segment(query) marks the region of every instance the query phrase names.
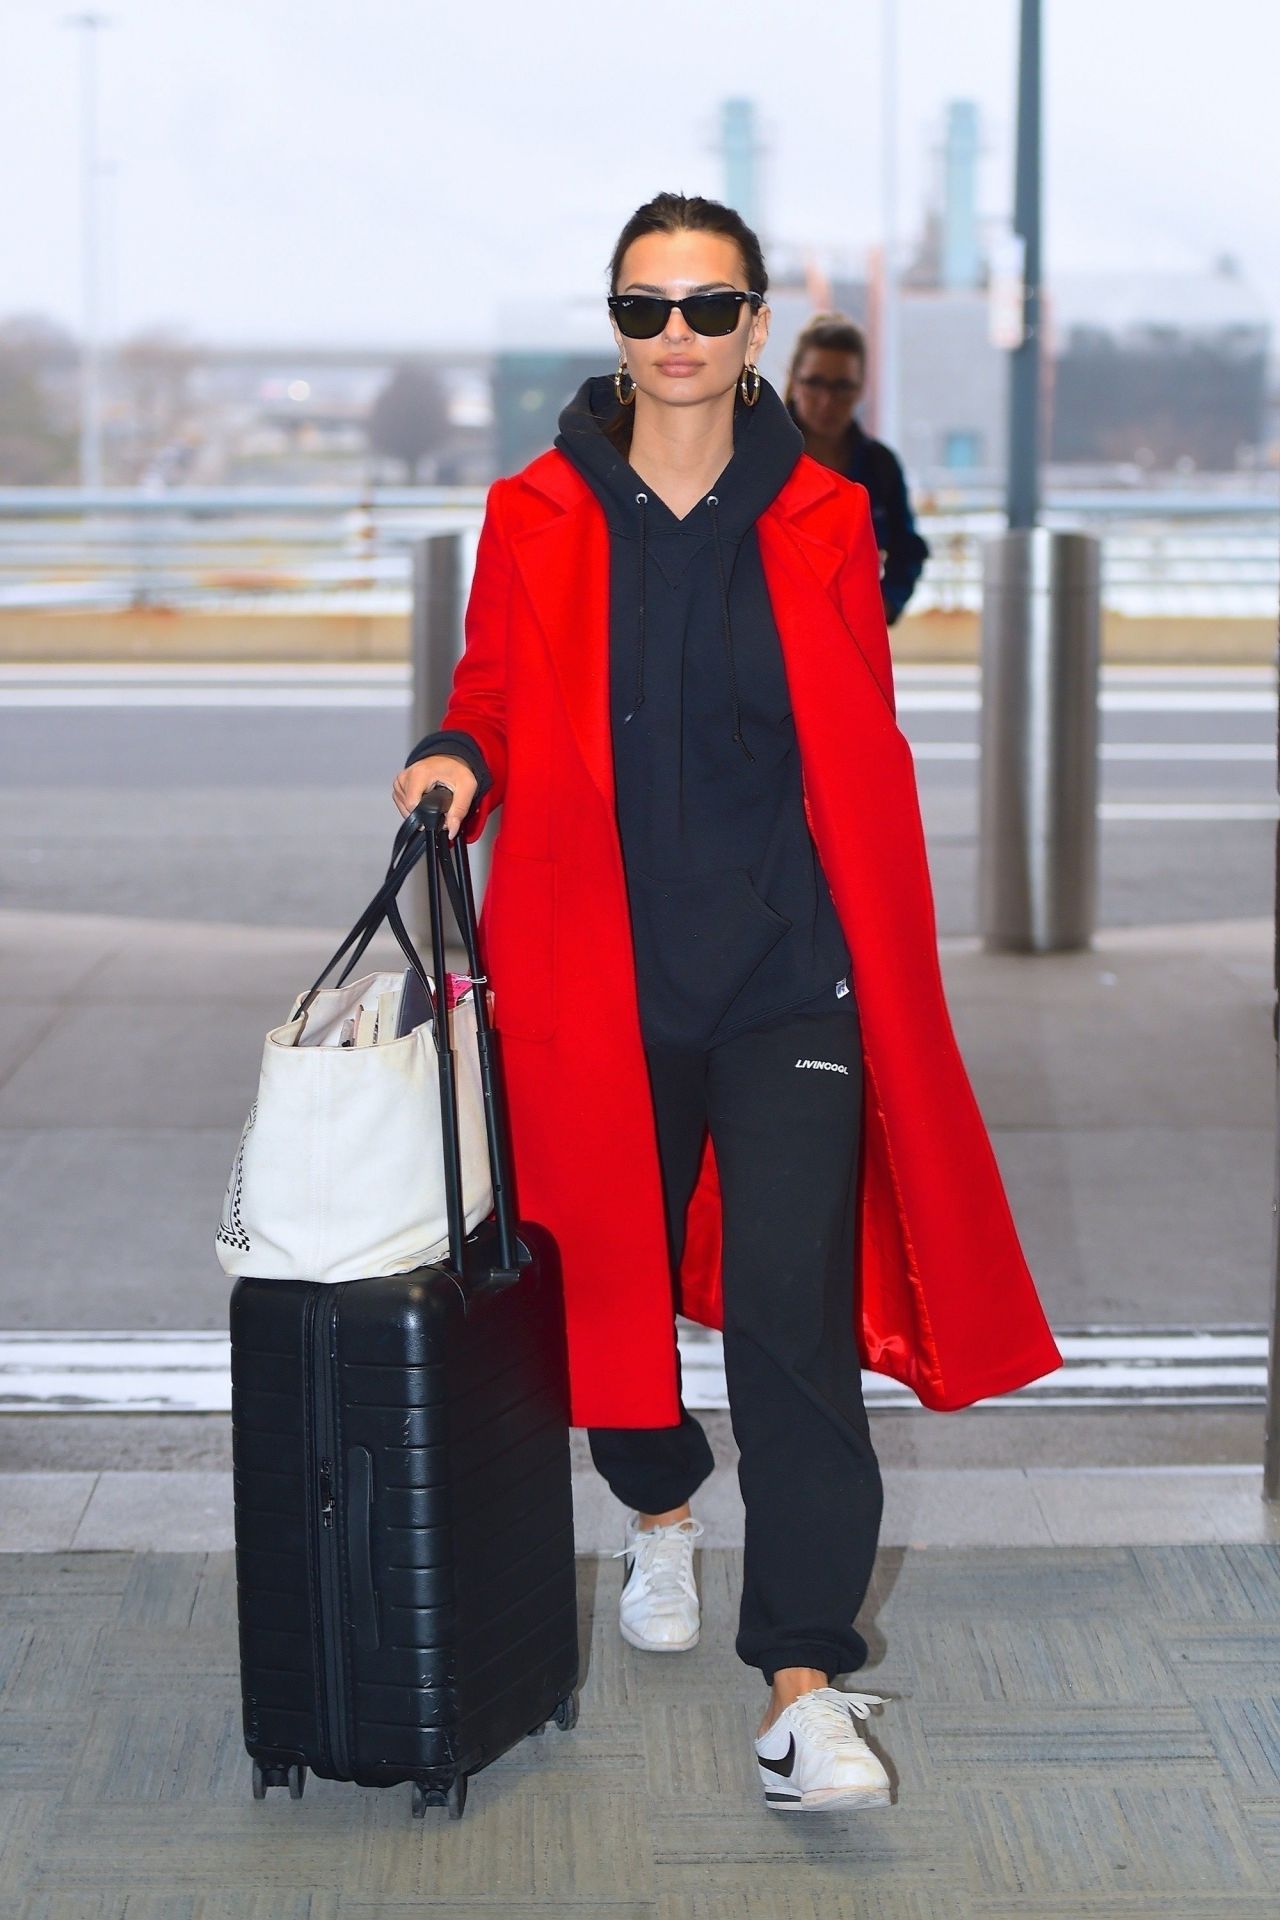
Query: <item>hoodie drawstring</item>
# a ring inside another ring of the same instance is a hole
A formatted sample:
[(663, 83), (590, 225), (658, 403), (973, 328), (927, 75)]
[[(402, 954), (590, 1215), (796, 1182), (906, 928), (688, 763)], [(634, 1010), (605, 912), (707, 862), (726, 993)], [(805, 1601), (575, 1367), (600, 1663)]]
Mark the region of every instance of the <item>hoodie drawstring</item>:
[[(740, 697), (737, 683), (729, 602), (721, 544), (718, 515), (719, 501), (715, 493), (705, 497), (710, 512), (724, 631), (727, 668), (733, 719), (732, 738), (750, 762), (755, 759), (742, 734)], [(647, 493), (640, 491), (635, 496), (640, 512), (638, 601), (639, 605), (639, 635), (633, 703), (623, 723), (629, 722), (644, 703), (645, 649), (646, 645)]]
[(746, 743), (741, 730), (741, 711), (734, 656), (729, 604), (720, 538), (718, 516), (719, 497), (711, 493), (706, 499), (710, 510), (725, 637), (726, 657), (733, 716), (733, 740), (738, 744), (749, 761), (755, 760)]
[(648, 494), (642, 491), (635, 495), (640, 510), (639, 569), (639, 641), (636, 672), (635, 695), (631, 710), (625, 717), (624, 723), (629, 722), (644, 703), (644, 671), (646, 628), (646, 523), (645, 511), (648, 501)]

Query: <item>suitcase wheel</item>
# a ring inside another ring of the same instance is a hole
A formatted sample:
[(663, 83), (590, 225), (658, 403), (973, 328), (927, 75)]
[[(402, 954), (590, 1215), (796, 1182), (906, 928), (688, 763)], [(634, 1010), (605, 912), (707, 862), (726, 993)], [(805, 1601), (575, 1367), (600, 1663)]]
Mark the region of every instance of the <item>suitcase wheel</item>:
[(291, 1799), (298, 1800), (302, 1798), (308, 1770), (305, 1764), (299, 1763), (286, 1766), (265, 1765), (254, 1758), (252, 1765), (252, 1791), (255, 1800), (263, 1800), (270, 1786), (287, 1785)]
[(569, 1694), (556, 1707), (553, 1715), (557, 1727), (563, 1731), (568, 1731), (576, 1725), (578, 1718), (578, 1700), (576, 1694)]
[(463, 1816), (467, 1795), (467, 1775), (460, 1774), (455, 1776), (447, 1788), (427, 1786), (417, 1782), (413, 1783), (411, 1809), (414, 1819), (423, 1819), (427, 1806), (446, 1805), (450, 1819), (459, 1819)]

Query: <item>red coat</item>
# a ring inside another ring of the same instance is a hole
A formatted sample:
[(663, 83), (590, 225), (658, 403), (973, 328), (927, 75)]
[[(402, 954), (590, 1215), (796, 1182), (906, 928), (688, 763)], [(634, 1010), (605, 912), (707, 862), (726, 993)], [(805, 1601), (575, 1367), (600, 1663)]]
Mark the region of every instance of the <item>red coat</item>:
[[(663, 1426), (679, 1419), (660, 1167), (638, 1013), (624, 868), (614, 806), (608, 689), (609, 535), (598, 498), (565, 457), (554, 449), (491, 488), (466, 619), (466, 644), (443, 725), (474, 735), (495, 778), (466, 828), (473, 839), (493, 806), (504, 803), (480, 925), (503, 1049), (519, 1209), (551, 1230), (562, 1251), (575, 1425)], [(926, 1407), (947, 1411), (1028, 1383), (1062, 1364), (1017, 1238), (998, 1167), (951, 1028), (938, 961), (934, 912), (911, 750), (896, 724), (891, 665), (867, 492), (804, 455), (756, 528), (788, 679), (804, 776), (806, 813), (851, 953), (865, 1065), (855, 1320), (863, 1364), (909, 1385)], [(721, 1326), (720, 1209), (711, 1143), (690, 1209), (681, 1279), (682, 1311), (707, 1326)]]

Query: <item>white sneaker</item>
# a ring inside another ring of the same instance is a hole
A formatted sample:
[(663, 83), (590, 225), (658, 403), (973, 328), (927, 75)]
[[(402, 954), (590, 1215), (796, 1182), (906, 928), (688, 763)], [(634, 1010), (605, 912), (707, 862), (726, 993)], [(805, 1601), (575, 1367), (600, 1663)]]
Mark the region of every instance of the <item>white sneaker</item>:
[(866, 1720), (873, 1706), (884, 1705), (883, 1697), (823, 1687), (801, 1694), (754, 1743), (767, 1805), (778, 1810), (799, 1809), (819, 1810), (889, 1805), (890, 1781), (883, 1765), (857, 1730), (857, 1719)]
[(635, 1512), (628, 1518), (625, 1547), (612, 1557), (628, 1557), (628, 1566), (620, 1600), (620, 1627), (623, 1638), (634, 1647), (647, 1651), (670, 1653), (686, 1651), (697, 1645), (700, 1629), (700, 1608), (693, 1570), (693, 1543), (705, 1533), (702, 1524), (690, 1517), (661, 1527), (640, 1530)]

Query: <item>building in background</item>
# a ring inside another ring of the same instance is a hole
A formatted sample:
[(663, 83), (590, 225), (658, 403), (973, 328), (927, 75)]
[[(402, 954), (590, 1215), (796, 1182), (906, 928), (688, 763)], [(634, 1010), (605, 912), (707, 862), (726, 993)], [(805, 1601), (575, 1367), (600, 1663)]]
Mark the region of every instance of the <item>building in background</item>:
[(1265, 308), (1232, 259), (1225, 257), (1207, 274), (1152, 272), (1057, 274), (1051, 289), (1054, 378), (1050, 458), (1055, 464), (1107, 466), (1130, 463), (1144, 472), (1228, 471), (1260, 463), (1268, 438), (1268, 367), (1271, 331)]
[[(518, 468), (552, 443), (561, 409), (588, 374), (609, 374), (617, 363), (601, 284), (597, 293), (541, 310), (523, 301), (499, 312), (495, 351), (387, 346), (205, 345), (154, 330), (119, 344), (103, 364), (105, 477), (114, 485), (403, 485), (414, 471), (419, 483), (479, 485)], [(1045, 297), (1048, 362), (1045, 447), (1056, 484), (1087, 473), (1091, 485), (1147, 483), (1280, 465), (1280, 386), (1267, 313), (1235, 262), (1223, 259), (1201, 273), (1052, 273)], [(957, 99), (947, 107), (916, 245), (898, 275), (898, 451), (918, 498), (994, 495), (1002, 488), (1007, 432), (1008, 353), (993, 342), (991, 258), (1005, 230), (980, 211), (981, 124), (976, 103)], [(796, 338), (816, 310), (839, 308), (867, 330), (871, 379), (862, 422), (874, 434), (884, 272), (878, 253), (797, 245), (767, 225), (766, 153), (753, 100), (736, 96), (720, 104), (721, 193), (761, 232), (770, 266), (771, 329), (760, 368), (781, 390)], [(79, 355), (73, 337), (37, 316), (0, 317), (0, 484), (74, 484)], [(433, 426), (388, 430), (386, 396), (392, 382)]]
[[(1175, 479), (1191, 472), (1232, 473), (1280, 463), (1277, 434), (1268, 402), (1272, 331), (1264, 305), (1233, 261), (1224, 258), (1200, 272), (1053, 273), (1044, 298), (1048, 368), (1046, 392), (1046, 459), (1063, 481), (1087, 469), (1092, 484)], [(1005, 349), (993, 344), (990, 254), (1001, 228), (982, 219), (978, 205), (979, 116), (974, 102), (950, 103), (917, 247), (899, 278), (899, 453), (915, 485), (927, 493), (1002, 489), (1007, 436), (1008, 361)], [(833, 302), (867, 327), (873, 376), (865, 423), (874, 431), (874, 377), (880, 307), (875, 260), (868, 285), (832, 285)]]

